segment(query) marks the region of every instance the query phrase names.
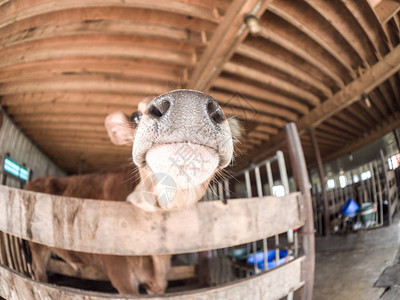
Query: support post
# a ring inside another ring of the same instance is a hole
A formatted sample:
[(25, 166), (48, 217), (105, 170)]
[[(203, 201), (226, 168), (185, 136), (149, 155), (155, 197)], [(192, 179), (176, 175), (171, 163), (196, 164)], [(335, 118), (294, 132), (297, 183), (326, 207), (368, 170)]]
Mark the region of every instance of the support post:
[(290, 160), (295, 181), (302, 194), (304, 195), (304, 204), (305, 224), (300, 230), (300, 234), (302, 237), (302, 246), (305, 256), (305, 260), (302, 265), (301, 275), (302, 279), (305, 283), (304, 287), (301, 290), (301, 300), (311, 300), (313, 294), (315, 259), (315, 240), (314, 231), (313, 212), (311, 196), (309, 186), (309, 180), (304, 156), (296, 126), (294, 123), (288, 123), (285, 127), (289, 149)]
[(397, 133), (396, 129), (394, 129), (393, 132), (396, 142), (399, 153), (400, 151), (400, 142), (399, 137)]
[(310, 135), (313, 147), (313, 148), (317, 163), (317, 167), (321, 185), (321, 194), (323, 203), (324, 211), (324, 235), (327, 236), (330, 234), (330, 226), (329, 205), (326, 190), (325, 178), (322, 161), (318, 144), (315, 134), (315, 130), (314, 128), (310, 128)]
[(389, 184), (388, 175), (386, 167), (386, 164), (383, 151), (381, 148), (380, 153), (380, 155), (381, 159), (385, 182), (385, 194), (387, 195), (388, 207), (388, 217), (389, 227), (392, 223), (392, 208), (390, 196), (390, 189)]

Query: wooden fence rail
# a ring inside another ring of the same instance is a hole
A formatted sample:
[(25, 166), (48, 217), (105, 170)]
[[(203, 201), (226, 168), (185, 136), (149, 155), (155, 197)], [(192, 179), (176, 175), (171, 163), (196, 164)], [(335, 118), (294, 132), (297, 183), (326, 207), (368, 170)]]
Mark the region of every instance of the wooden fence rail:
[(299, 205), (304, 197), (299, 193), (293, 193), (283, 197), (266, 196), (266, 197), (232, 200), (226, 205), (221, 202), (206, 202), (200, 203), (186, 210), (179, 210), (168, 212), (145, 212), (129, 203), (70, 198), (31, 192), (0, 186), (0, 230), (19, 237), (52, 247), (84, 252), (104, 254), (127, 255), (170, 254), (193, 252), (226, 247), (242, 244), (278, 234), (303, 225), (299, 211)]
[(201, 289), (195, 291), (154, 296), (145, 295), (139, 296), (126, 296), (92, 292), (57, 286), (37, 282), (20, 275), (14, 271), (5, 267), (0, 266), (0, 295), (6, 299), (38, 299), (83, 300), (137, 299), (160, 300), (177, 300), (190, 299), (194, 300), (215, 299), (278, 299), (285, 296), (290, 292), (298, 289), (305, 284), (301, 280), (301, 265), (304, 260), (303, 256), (278, 268), (271, 272), (267, 272), (229, 284), (221, 285), (217, 287)]

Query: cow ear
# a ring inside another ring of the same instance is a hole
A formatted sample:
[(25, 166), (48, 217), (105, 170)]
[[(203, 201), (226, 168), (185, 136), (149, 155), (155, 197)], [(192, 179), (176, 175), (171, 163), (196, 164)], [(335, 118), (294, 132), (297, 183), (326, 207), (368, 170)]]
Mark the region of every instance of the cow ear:
[(127, 145), (131, 146), (133, 142), (134, 136), (134, 124), (128, 120), (128, 116), (121, 111), (117, 111), (108, 115), (105, 120), (105, 126), (112, 143), (116, 145)]
[(242, 131), (241, 127), (240, 122), (237, 118), (227, 116), (227, 120), (229, 125), (232, 136), (232, 139), (234, 144), (240, 141), (240, 140), (242, 136)]

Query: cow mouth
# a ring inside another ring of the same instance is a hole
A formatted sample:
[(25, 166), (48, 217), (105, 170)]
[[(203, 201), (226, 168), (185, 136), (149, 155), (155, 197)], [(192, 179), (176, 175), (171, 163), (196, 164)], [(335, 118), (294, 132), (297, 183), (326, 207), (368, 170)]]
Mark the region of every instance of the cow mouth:
[(177, 188), (182, 189), (188, 189), (199, 186), (204, 183), (213, 176), (214, 172), (218, 168), (220, 160), (218, 151), (208, 146), (186, 142), (180, 142), (178, 143), (162, 144), (156, 145), (149, 149), (145, 155), (147, 163), (155, 174), (160, 173), (166, 174), (172, 178), (176, 184)]

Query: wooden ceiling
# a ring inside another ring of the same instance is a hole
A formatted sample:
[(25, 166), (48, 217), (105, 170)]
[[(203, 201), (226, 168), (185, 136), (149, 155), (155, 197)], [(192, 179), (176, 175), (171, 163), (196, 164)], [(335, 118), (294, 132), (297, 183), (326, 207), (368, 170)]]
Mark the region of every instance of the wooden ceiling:
[[(20, 128), (48, 155), (61, 167), (71, 173), (76, 173), (80, 164), (85, 172), (107, 168), (129, 161), (130, 148), (113, 146), (107, 136), (103, 124), (106, 115), (118, 109), (132, 114), (141, 98), (179, 88), (199, 89), (208, 92), (220, 102), (227, 114), (239, 116), (246, 130), (243, 141), (239, 146), (238, 167), (263, 158), (284, 145), (285, 136), (282, 129), (288, 121), (296, 122), (301, 133), (307, 163), (312, 166), (315, 160), (308, 129), (314, 128), (322, 156), (325, 161), (348, 153), (400, 125), (400, 3), (395, 0), (345, 0), (337, 1), (315, 0), (216, 0), (181, 0), (165, 1), (143, 0), (78, 0), (53, 1), (45, 0), (24, 0), (14, 1), (0, 0), (0, 103)], [(244, 21), (247, 14), (255, 15), (259, 20), (260, 30), (251, 35)]]

